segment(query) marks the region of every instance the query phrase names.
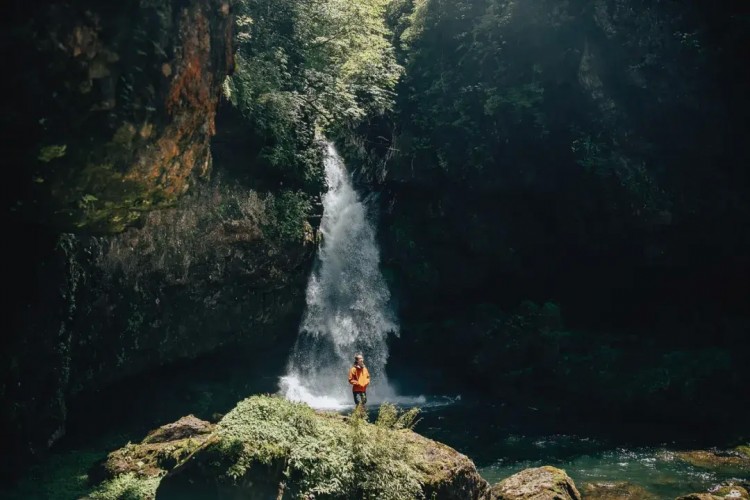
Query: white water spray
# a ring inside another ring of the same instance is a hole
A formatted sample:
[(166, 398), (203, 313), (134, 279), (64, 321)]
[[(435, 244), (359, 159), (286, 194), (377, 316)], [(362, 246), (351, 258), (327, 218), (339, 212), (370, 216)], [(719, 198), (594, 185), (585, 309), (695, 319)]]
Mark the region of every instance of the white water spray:
[(348, 172), (333, 145), (329, 144), (325, 160), (325, 171), (328, 190), (323, 199), (323, 217), (320, 225), (323, 239), (307, 288), (306, 307), (299, 333), (287, 370), (287, 376), (281, 378), (281, 391), (288, 399), (302, 401), (318, 408), (339, 408), (351, 405), (351, 389), (347, 381), (347, 374), (356, 352), (363, 352), (372, 380), (368, 393), (369, 401), (398, 400), (385, 377), (385, 366), (388, 358), (387, 337), (390, 333), (398, 335), (399, 328), (389, 303), (390, 294), (379, 268), (379, 254), (372, 221), (368, 219), (367, 209), (353, 188)]

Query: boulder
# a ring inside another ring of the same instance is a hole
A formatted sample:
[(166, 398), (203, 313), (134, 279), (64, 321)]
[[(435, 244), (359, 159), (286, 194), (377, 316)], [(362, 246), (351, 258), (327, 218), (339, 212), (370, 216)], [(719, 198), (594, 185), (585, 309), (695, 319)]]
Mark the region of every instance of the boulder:
[(162, 443), (180, 440), (210, 434), (214, 429), (214, 425), (206, 421), (199, 419), (192, 415), (188, 415), (173, 423), (162, 426), (155, 430), (150, 432), (142, 443)]
[(585, 483), (582, 488), (583, 496), (586, 500), (655, 500), (659, 498), (641, 486), (627, 482), (621, 482), (607, 482)]
[(750, 469), (750, 457), (739, 450), (736, 449), (727, 451), (713, 450), (695, 450), (679, 452), (675, 454), (677, 458), (696, 467), (707, 469), (733, 469), (745, 471)]
[(498, 500), (581, 500), (581, 496), (573, 481), (564, 470), (549, 466), (527, 469), (507, 478), (493, 486), (491, 492), (491, 499)]
[(742, 485), (734, 484), (733, 482), (722, 486), (711, 492), (713, 495), (723, 499), (741, 499), (745, 500), (750, 499), (750, 494), (747, 489), (748, 484)]
[(714, 489), (709, 493), (695, 493), (679, 497), (677, 500), (728, 500), (732, 499), (741, 500), (746, 500), (750, 498), (749, 494), (745, 486), (729, 482), (731, 483), (724, 484)]
[(171, 469), (206, 441), (214, 429), (214, 425), (190, 415), (173, 423), (165, 425), (149, 433), (145, 439), (139, 444), (133, 444), (129, 443), (124, 447), (110, 453), (104, 461), (96, 465), (89, 475), (93, 482), (113, 479), (128, 474), (143, 478), (151, 478), (161, 476)]
[(422, 478), (423, 492), (426, 499), (454, 500), (485, 499), (489, 495), (490, 485), (479, 475), (473, 462), (468, 458), (445, 444), (428, 439), (416, 433), (404, 433), (403, 438), (418, 451), (419, 456), (418, 463)]
[(99, 478), (108, 480), (98, 490), (109, 491), (118, 479), (137, 480), (157, 478), (160, 482), (150, 490), (157, 499), (198, 498), (288, 499), (295, 498), (368, 498), (389, 499), (418, 498), (454, 500), (485, 500), (489, 498), (490, 486), (479, 474), (470, 459), (444, 444), (423, 437), (410, 430), (416, 414), (415, 410), (399, 415), (394, 407), (385, 405), (375, 423), (368, 422), (366, 415), (343, 416), (335, 413), (316, 412), (306, 405), (271, 396), (254, 396), (241, 402), (215, 425), (189, 416), (151, 432), (140, 444), (127, 446), (110, 454), (100, 469)]

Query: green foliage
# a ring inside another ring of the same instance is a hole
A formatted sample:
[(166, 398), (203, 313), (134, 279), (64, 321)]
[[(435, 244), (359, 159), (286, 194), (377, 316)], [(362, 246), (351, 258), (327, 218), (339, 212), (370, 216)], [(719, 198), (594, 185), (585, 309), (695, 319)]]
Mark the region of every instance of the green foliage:
[(87, 497), (87, 499), (94, 500), (149, 500), (155, 498), (157, 488), (162, 477), (141, 478), (132, 473), (128, 473), (104, 482), (91, 493)]
[(255, 463), (267, 464), (282, 463), (286, 464), (286, 476), (294, 483), (293, 488), (302, 495), (311, 493), (332, 498), (369, 498), (388, 499), (421, 498), (419, 463), (414, 445), (403, 432), (413, 424), (419, 410), (411, 410), (400, 416), (394, 406), (387, 406), (382, 410), (377, 425), (368, 424), (364, 410), (352, 415), (347, 421), (338, 415), (319, 414), (304, 404), (290, 402), (278, 397), (254, 396), (242, 402), (222, 419), (218, 427), (218, 435), (221, 440), (214, 451), (218, 453), (212, 462), (218, 474), (230, 480), (239, 481)]
[(269, 217), (264, 229), (271, 237), (281, 242), (298, 242), (306, 237), (306, 221), (312, 210), (312, 204), (310, 196), (301, 191), (284, 191), (277, 196), (269, 195), (266, 201), (269, 207)]
[(404, 429), (412, 430), (418, 421), (417, 418), (420, 412), (419, 408), (412, 408), (403, 413), (399, 413), (398, 408), (394, 405), (389, 403), (385, 403), (380, 406), (378, 417), (374, 425), (382, 428), (399, 430)]
[(572, 152), (576, 155), (578, 163), (589, 171), (601, 174), (606, 170), (609, 163), (608, 147), (601, 139), (588, 135), (583, 135), (572, 142), (571, 148)]
[(394, 3), (389, 14), (389, 21), (398, 37), (394, 43), (403, 57), (406, 73), (400, 88), (398, 105), (399, 121), (402, 125), (397, 143), (402, 162), (408, 162), (408, 169), (415, 165), (430, 165), (440, 171), (441, 176), (462, 178), (488, 171), (497, 161), (498, 143), (507, 143), (511, 134), (522, 132), (538, 135), (547, 133), (544, 109), (543, 66), (533, 60), (512, 61), (506, 56), (505, 33), (514, 12), (514, 2), (494, 0), (471, 1), (419, 0), (402, 0)]
[(670, 205), (663, 190), (658, 185), (643, 163), (634, 161), (624, 156), (616, 144), (600, 135), (581, 134), (571, 143), (571, 150), (575, 155), (577, 163), (583, 167), (587, 172), (612, 181), (619, 191), (627, 195), (632, 212), (639, 215), (648, 214), (653, 214), (669, 209)]
[(51, 162), (52, 160), (60, 158), (65, 156), (67, 149), (67, 145), (63, 144), (64, 145), (51, 145), (42, 147), (39, 152), (37, 159), (45, 163)]
[(262, 148), (261, 158), (271, 166), (309, 186), (322, 175), (316, 141), (321, 132), (334, 125), (357, 122), (370, 115), (382, 114), (392, 106), (394, 96), (393, 91), (402, 69), (397, 63), (384, 21), (387, 0), (363, 0), (355, 2), (348, 0), (240, 0), (237, 4), (237, 34), (238, 49), (235, 74), (225, 83), (225, 92), (230, 101), (238, 107), (255, 128)]
[(353, 444), (352, 451), (352, 461), (360, 481), (355, 490), (361, 492), (360, 498), (386, 499), (421, 498), (421, 476), (418, 470), (419, 463), (414, 445), (403, 437), (400, 431), (404, 429), (412, 429), (420, 409), (414, 408), (400, 415), (395, 405), (385, 403), (381, 406), (374, 427), (366, 424), (366, 414), (362, 408), (356, 409), (350, 421), (351, 440)]
[(505, 89), (490, 88), (487, 92), (488, 97), (485, 102), (485, 114), (492, 115), (505, 106), (509, 107), (517, 112), (532, 109), (537, 106), (543, 101), (544, 89), (538, 82), (533, 82)]

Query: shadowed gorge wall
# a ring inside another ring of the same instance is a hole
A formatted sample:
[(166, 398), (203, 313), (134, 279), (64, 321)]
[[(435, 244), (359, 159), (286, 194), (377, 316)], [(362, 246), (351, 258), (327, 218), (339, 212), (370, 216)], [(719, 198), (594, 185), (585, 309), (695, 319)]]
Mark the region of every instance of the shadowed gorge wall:
[[(304, 285), (315, 246), (314, 209), (307, 199), (263, 180), (263, 175), (242, 172), (254, 156), (236, 157), (253, 128), (226, 108), (223, 118), (216, 119), (222, 85), (234, 62), (233, 18), (229, 2), (168, 1), (124, 2), (112, 5), (82, 1), (28, 5), (12, 2), (4, 36), (13, 70), (8, 75), (16, 102), (1, 117), (9, 148), (6, 154), (19, 165), (4, 183), (7, 225), (13, 237), (8, 263), (18, 271), (9, 302), (10, 328), (2, 340), (2, 382), (3, 474), (14, 474), (32, 455), (37, 457), (63, 436), (71, 397), (182, 359), (191, 359), (228, 344), (245, 343), (248, 349), (291, 341), (304, 300)], [(291, 332), (291, 339), (278, 338), (279, 332)], [(218, 130), (213, 155), (210, 142)]]
[(489, 391), (497, 397), (555, 401), (562, 406), (631, 413), (645, 418), (730, 419), (745, 411), (730, 409), (747, 383), (746, 358), (750, 272), (748, 228), (749, 218), (747, 164), (748, 68), (735, 62), (748, 41), (748, 10), (739, 1), (720, 4), (627, 1), (395, 1), (389, 14), (405, 74), (399, 86), (395, 115), (343, 135), (345, 156), (362, 162), (362, 183), (377, 186), (383, 211), (380, 231), (385, 266), (404, 321), (404, 335), (393, 347), (393, 366), (421, 359), (436, 372), (424, 378), (407, 368), (404, 374), (433, 389)]

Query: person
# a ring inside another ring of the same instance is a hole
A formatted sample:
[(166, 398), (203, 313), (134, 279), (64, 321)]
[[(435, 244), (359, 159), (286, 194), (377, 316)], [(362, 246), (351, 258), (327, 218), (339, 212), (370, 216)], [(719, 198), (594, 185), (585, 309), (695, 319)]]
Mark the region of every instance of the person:
[(349, 372), (349, 382), (352, 386), (352, 388), (355, 406), (365, 405), (367, 401), (366, 389), (370, 382), (370, 375), (368, 370), (364, 363), (363, 355), (359, 353), (355, 355), (354, 361), (354, 365)]

